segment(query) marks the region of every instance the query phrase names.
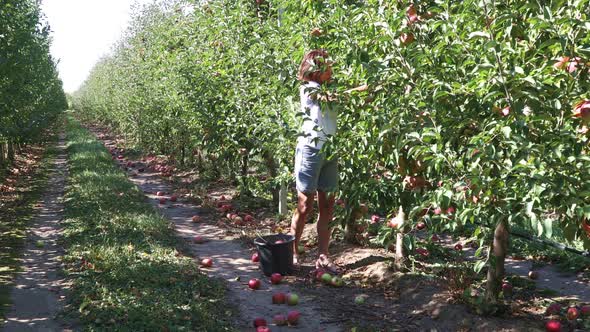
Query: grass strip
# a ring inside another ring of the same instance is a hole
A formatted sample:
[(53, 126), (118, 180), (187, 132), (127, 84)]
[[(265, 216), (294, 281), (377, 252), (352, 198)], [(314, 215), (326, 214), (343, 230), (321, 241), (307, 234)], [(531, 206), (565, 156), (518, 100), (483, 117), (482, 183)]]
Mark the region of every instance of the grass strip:
[(44, 155), (32, 173), (25, 176), (19, 177), (16, 185), (17, 191), (8, 198), (8, 202), (3, 202), (0, 212), (0, 323), (4, 322), (6, 313), (11, 307), (10, 295), (12, 290), (15, 273), (20, 269), (20, 258), (26, 239), (26, 232), (31, 220), (36, 213), (35, 204), (39, 201), (48, 181), (50, 170), (57, 152), (56, 144), (57, 140), (56, 130), (46, 138), (46, 142), (40, 146), (33, 148)]
[(147, 203), (139, 189), (128, 180), (123, 172), (115, 166), (106, 148), (88, 131), (82, 128), (76, 120), (69, 118), (67, 123), (69, 166), (70, 175), (67, 188), (63, 239), (67, 254), (64, 260), (68, 266), (67, 273), (73, 282), (69, 314), (75, 315), (88, 331), (228, 331), (232, 329), (228, 319), (231, 315), (224, 303), (224, 288), (222, 284), (207, 277), (200, 272), (193, 259), (179, 254), (177, 247), (181, 245), (174, 235), (172, 226)]

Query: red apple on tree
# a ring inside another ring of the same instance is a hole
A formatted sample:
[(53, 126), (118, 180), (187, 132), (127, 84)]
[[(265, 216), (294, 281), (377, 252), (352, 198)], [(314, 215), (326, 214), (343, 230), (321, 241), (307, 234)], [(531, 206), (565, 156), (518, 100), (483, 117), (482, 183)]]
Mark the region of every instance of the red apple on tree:
[(400, 35), (400, 40), (402, 45), (408, 45), (412, 43), (415, 39), (413, 33), (409, 32), (410, 33), (405, 33), (405, 32)]
[(426, 224), (424, 222), (421, 222), (417, 223), (416, 227), (418, 230), (422, 230), (426, 228)]
[(377, 215), (372, 215), (371, 219), (371, 223), (374, 224), (378, 223), (380, 221), (380, 217)]

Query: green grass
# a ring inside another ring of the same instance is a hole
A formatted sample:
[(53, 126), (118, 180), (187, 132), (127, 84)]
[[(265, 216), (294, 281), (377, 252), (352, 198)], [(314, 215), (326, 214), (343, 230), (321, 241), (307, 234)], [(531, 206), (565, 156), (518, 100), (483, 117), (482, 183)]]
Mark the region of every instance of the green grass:
[(112, 162), (110, 154), (87, 130), (81, 128), (78, 122), (70, 118), (67, 125), (70, 174), (66, 197), (64, 243), (68, 252), (64, 260), (68, 264), (67, 273), (73, 280), (72, 305), (68, 314), (73, 315), (90, 331), (227, 331), (232, 329), (227, 318), (232, 316), (224, 302), (224, 285), (205, 277), (191, 258), (177, 254), (178, 242), (169, 223), (158, 214), (144, 199), (143, 195)]
[(35, 212), (34, 206), (39, 200), (47, 182), (49, 173), (48, 171), (58, 150), (54, 146), (57, 138), (54, 134), (47, 143), (50, 147), (46, 149), (44, 157), (30, 179), (22, 179), (18, 186), (20, 189), (14, 201), (3, 208), (0, 212), (0, 323), (4, 320), (5, 314), (10, 308), (11, 304), (10, 297), (14, 275), (19, 269), (20, 264), (19, 259), (25, 242), (26, 236), (25, 232), (29, 223)]

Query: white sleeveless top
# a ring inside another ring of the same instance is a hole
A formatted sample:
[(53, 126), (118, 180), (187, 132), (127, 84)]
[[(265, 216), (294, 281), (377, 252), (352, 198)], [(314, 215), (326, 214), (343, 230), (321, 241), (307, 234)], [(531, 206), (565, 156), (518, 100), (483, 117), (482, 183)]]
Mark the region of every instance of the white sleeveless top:
[(301, 111), (304, 115), (303, 117), (304, 121), (302, 125), (301, 132), (302, 136), (298, 137), (298, 146), (307, 146), (318, 149), (321, 149), (327, 137), (335, 135), (337, 127), (337, 113), (329, 108), (322, 111), (320, 108), (320, 102), (309, 97), (320, 88), (320, 84), (313, 81), (308, 81), (300, 87)]

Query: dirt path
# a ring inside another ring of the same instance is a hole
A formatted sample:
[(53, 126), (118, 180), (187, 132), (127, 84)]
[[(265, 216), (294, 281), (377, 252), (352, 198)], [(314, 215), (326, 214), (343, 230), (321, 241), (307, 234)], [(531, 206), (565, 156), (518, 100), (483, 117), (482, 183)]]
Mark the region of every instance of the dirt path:
[(59, 223), (63, 216), (63, 206), (62, 201), (67, 170), (64, 137), (60, 136), (58, 147), (58, 154), (51, 167), (47, 188), (43, 194), (41, 200), (36, 206), (38, 210), (30, 225), (25, 246), (23, 250), (21, 271), (16, 274), (15, 286), (11, 294), (12, 308), (6, 315), (7, 323), (1, 328), (2, 332), (43, 331), (59, 331), (68, 329), (55, 318), (62, 307), (65, 296), (61, 295), (64, 279), (59, 273), (62, 249), (57, 242), (60, 231)]
[[(286, 314), (291, 310), (298, 310), (301, 314), (301, 322), (296, 328), (272, 326), (273, 331), (299, 330), (304, 331), (342, 331), (343, 329), (333, 323), (327, 322), (328, 318), (322, 316), (321, 312), (303, 293), (297, 293), (300, 297), (300, 302), (298, 306), (272, 305), (271, 298), (273, 293), (278, 292), (288, 293), (293, 289), (287, 282), (279, 285), (271, 285), (268, 278), (263, 275), (256, 264), (250, 261), (251, 254), (237, 239), (227, 236), (225, 230), (212, 224), (204, 223), (196, 224), (191, 222), (192, 215), (199, 214), (199, 209), (194, 205), (183, 202), (159, 204), (155, 194), (159, 190), (170, 194), (172, 187), (160, 179), (157, 173), (151, 173), (147, 171), (130, 179), (144, 191), (152, 204), (161, 211), (163, 215), (174, 223), (176, 233), (182, 238), (190, 242), (197, 235), (201, 235), (208, 241), (203, 244), (190, 244), (191, 251), (197, 257), (211, 257), (214, 262), (213, 267), (206, 271), (211, 276), (221, 278), (226, 281), (230, 303), (236, 303), (241, 315), (237, 320), (238, 328), (252, 331), (252, 320), (257, 317), (264, 317), (270, 325), (274, 314)], [(259, 278), (263, 284), (259, 290), (253, 291), (248, 288), (247, 283), (252, 278)]]

